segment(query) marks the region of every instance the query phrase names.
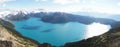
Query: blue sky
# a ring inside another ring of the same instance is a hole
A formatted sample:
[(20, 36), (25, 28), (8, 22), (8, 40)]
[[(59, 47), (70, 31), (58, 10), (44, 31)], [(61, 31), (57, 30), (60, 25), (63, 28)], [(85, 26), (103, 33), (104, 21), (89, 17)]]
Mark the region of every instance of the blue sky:
[(74, 12), (83, 11), (81, 12), (86, 11), (90, 12), (88, 11), (92, 12), (107, 13), (116, 13), (116, 14), (120, 13), (120, 0), (0, 0), (0, 9), (24, 9), (22, 8), (27, 9), (34, 9), (38, 8), (47, 9), (53, 11), (61, 11), (65, 12), (63, 11), (68, 12)]

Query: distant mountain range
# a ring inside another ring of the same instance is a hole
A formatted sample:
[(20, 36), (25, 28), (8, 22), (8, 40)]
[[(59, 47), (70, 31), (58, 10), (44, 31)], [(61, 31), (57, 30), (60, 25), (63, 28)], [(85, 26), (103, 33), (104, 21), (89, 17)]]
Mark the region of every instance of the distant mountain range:
[(12, 13), (11, 15), (11, 13), (5, 16), (1, 17), (3, 19), (10, 21), (17, 21), (29, 19), (31, 17), (42, 18), (40, 19), (44, 22), (47, 22), (57, 24), (61, 23), (74, 22), (78, 22), (84, 24), (88, 24), (86, 25), (93, 23), (94, 22), (103, 23), (101, 24), (112, 25), (110, 26), (114, 28), (115, 27), (119, 27), (120, 26), (120, 22), (112, 19), (104, 18), (98, 18), (89, 16), (79, 15), (72, 14), (68, 13), (58, 12), (35, 12), (37, 13), (33, 12), (22, 11), (18, 11), (14, 14)]
[(97, 18), (104, 18), (113, 19), (119, 21), (120, 21), (120, 14), (111, 14), (103, 13), (91, 12), (74, 12), (70, 14), (75, 14), (80, 15), (89, 16)]

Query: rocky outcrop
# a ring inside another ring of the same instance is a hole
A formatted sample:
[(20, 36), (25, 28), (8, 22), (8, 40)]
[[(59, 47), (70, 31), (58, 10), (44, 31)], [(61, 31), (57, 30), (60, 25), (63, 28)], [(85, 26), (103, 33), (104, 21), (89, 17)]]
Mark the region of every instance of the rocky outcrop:
[(12, 47), (12, 42), (8, 41), (0, 41), (0, 47)]
[(83, 41), (73, 42), (67, 43), (62, 47), (120, 47), (120, 27), (118, 28), (114, 28), (109, 31), (106, 33), (99, 36), (94, 37), (87, 39), (81, 40)]
[(40, 44), (36, 41), (31, 39), (24, 36), (23, 36), (15, 30), (13, 25), (9, 22), (5, 21), (1, 19), (0, 20), (0, 47), (55, 47), (53, 46), (48, 43)]

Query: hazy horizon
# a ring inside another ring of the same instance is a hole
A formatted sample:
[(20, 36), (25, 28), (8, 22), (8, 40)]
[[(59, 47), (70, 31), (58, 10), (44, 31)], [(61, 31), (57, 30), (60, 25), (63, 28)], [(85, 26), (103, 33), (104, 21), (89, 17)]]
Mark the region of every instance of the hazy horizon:
[(114, 14), (120, 14), (120, 0), (0, 0), (0, 10), (5, 9), (31, 9), (29, 10), (34, 9), (39, 9), (37, 8), (42, 9), (44, 9), (48, 11), (53, 11), (68, 12), (95, 12), (99, 13)]

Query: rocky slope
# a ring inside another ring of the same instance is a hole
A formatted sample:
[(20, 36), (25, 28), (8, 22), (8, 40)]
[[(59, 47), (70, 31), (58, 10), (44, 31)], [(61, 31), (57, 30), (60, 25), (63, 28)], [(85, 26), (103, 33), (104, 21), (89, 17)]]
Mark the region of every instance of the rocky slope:
[(41, 44), (40, 44), (34, 40), (31, 39), (23, 36), (17, 32), (14, 28), (14, 26), (10, 23), (1, 19), (0, 20), (0, 47), (54, 47), (47, 43)]
[(80, 41), (76, 42), (73, 42), (65, 44), (65, 46), (63, 47), (120, 47), (120, 27), (118, 28), (116, 28), (112, 29), (106, 33), (99, 36), (94, 37)]

